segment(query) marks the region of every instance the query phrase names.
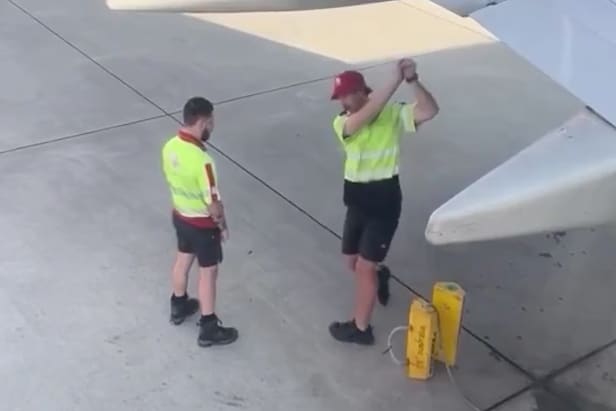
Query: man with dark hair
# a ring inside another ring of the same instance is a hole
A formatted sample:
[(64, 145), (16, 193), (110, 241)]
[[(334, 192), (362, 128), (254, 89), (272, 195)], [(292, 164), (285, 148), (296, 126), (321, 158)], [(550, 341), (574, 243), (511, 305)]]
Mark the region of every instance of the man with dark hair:
[[(399, 180), (399, 169), (400, 137), (403, 132), (412, 133), (421, 124), (433, 118), (439, 110), (435, 100), (419, 81), (415, 61), (403, 58), (393, 69), (392, 75), (385, 86), (373, 92), (367, 85), (362, 74), (356, 71), (347, 71), (336, 76), (332, 98), (341, 102), (344, 111), (333, 119), (333, 129), (346, 153), (344, 172), (344, 200), (347, 210), (343, 233), (342, 248), (348, 268), (354, 273), (356, 286), (354, 313), (351, 321), (330, 324), (330, 334), (339, 341), (368, 345), (373, 344), (374, 340), (370, 321), (378, 290), (377, 283), (380, 275), (386, 277), (390, 274), (383, 266), (379, 273), (379, 266), (385, 258), (397, 228), (401, 210), (402, 195)], [(415, 103), (410, 104), (388, 102), (405, 79), (414, 94)], [(382, 294), (378, 296), (382, 301), (387, 299), (386, 282), (381, 288)]]
[[(200, 329), (198, 343), (202, 347), (229, 344), (238, 339), (237, 329), (223, 327), (215, 313), (216, 283), (219, 265), (223, 259), (221, 242), (228, 240), (228, 232), (223, 205), (220, 196), (215, 165), (204, 144), (210, 137), (214, 127), (213, 103), (202, 97), (193, 97), (185, 104), (183, 112), (183, 125), (176, 136), (169, 140), (162, 149), (162, 166), (171, 193), (173, 206), (173, 222), (177, 236), (178, 250), (172, 272), (171, 323), (178, 325), (201, 309)], [(196, 256), (200, 268), (199, 285), (199, 300), (189, 298), (187, 292), (188, 273)]]

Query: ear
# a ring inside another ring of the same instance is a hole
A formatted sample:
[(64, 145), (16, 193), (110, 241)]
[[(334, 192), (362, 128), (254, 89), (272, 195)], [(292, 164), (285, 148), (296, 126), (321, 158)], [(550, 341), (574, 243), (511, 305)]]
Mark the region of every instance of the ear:
[(199, 117), (195, 125), (199, 128), (201, 129), (205, 128), (206, 124), (207, 124), (206, 120), (207, 119), (203, 117)]

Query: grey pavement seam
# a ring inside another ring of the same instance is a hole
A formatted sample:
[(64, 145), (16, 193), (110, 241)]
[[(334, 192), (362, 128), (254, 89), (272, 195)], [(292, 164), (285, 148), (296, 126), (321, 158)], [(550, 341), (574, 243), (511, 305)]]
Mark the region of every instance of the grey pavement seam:
[[(169, 112), (110, 70), (83, 51), (13, 0), (6, 0), (12, 5), (32, 19), (66, 44), (161, 112), (161, 115), (146, 118), (62, 137), (42, 142), (1, 151), (0, 155), (29, 148), (63, 141), (94, 134), (101, 131), (106, 131), (161, 118), (168, 117), (179, 123), (174, 116), (182, 111)], [(541, 378), (536, 377), (469, 329), (464, 325), (462, 329), (473, 338), (487, 347), (510, 365), (533, 381), (533, 382), (524, 388), (513, 393), (484, 411), (491, 411), (537, 386), (544, 386), (557, 376), (574, 366), (611, 347), (616, 345), (616, 340), (602, 346)], [(340, 235), (323, 223), (275, 188), (242, 165), (213, 144), (209, 144), (215, 151), (265, 187), (316, 224), (340, 240)], [(330, 75), (303, 81), (223, 100), (215, 103), (220, 105), (313, 83), (330, 79)], [(419, 292), (393, 274), (392, 278), (400, 285), (419, 297), (424, 298)], [(389, 60), (379, 63), (359, 68), (365, 70), (387, 64)], [(401, 1), (406, 6), (442, 19), (442, 17), (434, 15), (412, 5)], [(463, 28), (480, 35), (484, 35), (465, 26), (457, 25)]]
[(534, 382), (530, 384), (498, 401), (488, 407), (483, 410), (485, 411), (493, 411), (511, 401), (532, 390), (536, 385)]
[(548, 384), (556, 378), (574, 367), (609, 349), (615, 347), (616, 347), (616, 338), (607, 343), (594, 349), (587, 353), (577, 358), (563, 366), (552, 371), (545, 376), (538, 379), (537, 383), (542, 385), (545, 389), (549, 391), (549, 387)]
[(167, 111), (127, 82), (100, 63), (90, 56), (85, 52), (61, 35), (48, 25), (13, 0), (6, 0), (12, 5), (40, 25), (71, 48), (76, 51), (88, 60), (129, 89), (166, 115), (170, 115)]
[[(163, 113), (162, 115), (133, 121), (125, 123), (123, 125), (129, 125), (166, 116), (179, 123), (179, 121), (172, 116), (181, 113), (181, 109), (169, 112), (152, 100), (146, 96), (136, 88), (82, 50), (65, 38), (59, 33), (13, 0), (6, 0), (9, 4), (18, 9), (27, 16), (36, 22), (68, 46), (80, 54), (99, 68), (157, 109)], [(222, 105), (250, 98), (286, 90), (327, 80), (334, 76), (328, 75), (271, 88), (250, 93), (214, 102), (215, 105)], [(94, 130), (78, 133), (31, 145), (20, 146), (14, 149), (8, 150), (6, 152), (20, 150), (40, 145), (62, 141), (68, 139), (92, 134), (98, 131), (105, 131), (117, 127), (113, 125)], [(389, 61), (382, 62), (359, 67), (358, 70), (367, 70), (387, 64)]]
[(117, 129), (150, 121), (169, 117), (165, 114), (160, 114), (160, 115), (148, 117), (140, 119), (99, 128), (76, 133), (64, 136), (30, 144), (27, 144), (0, 151), (0, 156), (2, 155), (51, 144), (71, 140), (78, 138), (96, 134), (102, 132)]
[(559, 398), (564, 401), (566, 400), (560, 395), (558, 391), (553, 390), (549, 383), (559, 376), (576, 366), (588, 360), (606, 350), (611, 348), (616, 347), (616, 339), (615, 339), (577, 358), (563, 366), (552, 371), (542, 377), (534, 378), (534, 381), (529, 385), (492, 405), (483, 411), (491, 411), (495, 410), (511, 400), (516, 398), (525, 393), (534, 389), (542, 389)]
[[(168, 118), (180, 124), (180, 121), (173, 116), (183, 113), (181, 109), (180, 109), (154, 116), (147, 117), (122, 123), (115, 124), (81, 132), (71, 134), (31, 144), (27, 144), (2, 151), (0, 151), (0, 155), (55, 143), (102, 132), (153, 120), (164, 118)], [(260, 91), (235, 97), (214, 102), (216, 106), (223, 105), (250, 98), (265, 95), (272, 93), (319, 82), (330, 79), (331, 76), (312, 79)], [(362, 67), (362, 70), (373, 68), (386, 63), (381, 63), (369, 66)]]

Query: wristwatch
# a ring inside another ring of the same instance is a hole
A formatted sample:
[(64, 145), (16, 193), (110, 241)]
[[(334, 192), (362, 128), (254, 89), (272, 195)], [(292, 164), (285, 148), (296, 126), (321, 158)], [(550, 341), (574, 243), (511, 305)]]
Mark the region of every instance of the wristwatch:
[(412, 77), (408, 78), (405, 79), (406, 82), (410, 84), (416, 81), (418, 81), (419, 78), (418, 73), (415, 73)]

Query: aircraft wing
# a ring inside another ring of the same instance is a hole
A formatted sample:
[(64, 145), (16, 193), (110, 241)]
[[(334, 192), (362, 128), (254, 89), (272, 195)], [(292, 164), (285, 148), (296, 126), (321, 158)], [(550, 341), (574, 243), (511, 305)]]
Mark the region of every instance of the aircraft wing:
[[(496, 5), (470, 10), (470, 16), (512, 49), (584, 102), (589, 107), (471, 185), (439, 208), (431, 215), (426, 230), (426, 237), (433, 245), (501, 238), (604, 224), (616, 221), (616, 135), (616, 80), (616, 0), (507, 0)], [(436, 3), (454, 9), (465, 1), (448, 0), (432, 0)]]
[(106, 0), (108, 7), (113, 10), (148, 11), (183, 12), (203, 12), (207, 13), (236, 12), (286, 11), (320, 9), (351, 6), (372, 3), (384, 2), (388, 0), (267, 0)]
[[(474, 19), (517, 53), (546, 74), (586, 104), (586, 109), (468, 187), (436, 210), (430, 217), (426, 230), (426, 239), (433, 244), (442, 244), (495, 239), (616, 222), (616, 158), (616, 83), (613, 78), (616, 71), (616, 0), (431, 0), (437, 4), (459, 15)], [(235, 12), (301, 10), (340, 7), (379, 2), (385, 0), (106, 0), (110, 9), (191, 12)]]
[(471, 14), (473, 18), (516, 52), (583, 101), (611, 123), (616, 125), (616, 83), (614, 79), (616, 71), (616, 0), (509, 0), (500, 4), (479, 10)]

